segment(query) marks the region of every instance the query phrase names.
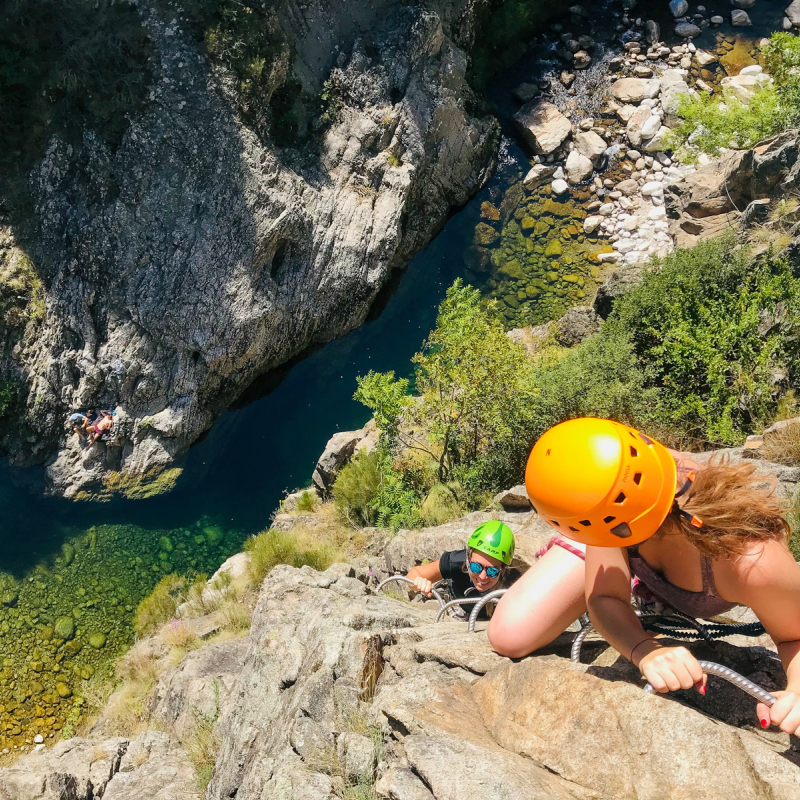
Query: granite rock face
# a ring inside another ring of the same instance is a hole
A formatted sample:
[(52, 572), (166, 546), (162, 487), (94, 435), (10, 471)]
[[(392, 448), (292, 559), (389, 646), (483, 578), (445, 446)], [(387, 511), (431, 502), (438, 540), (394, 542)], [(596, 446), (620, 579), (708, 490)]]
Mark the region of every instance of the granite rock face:
[(200, 800), (201, 794), (197, 788), (194, 768), (185, 750), (178, 741), (161, 732), (147, 731), (131, 741), (121, 738), (96, 741), (80, 738), (74, 738), (60, 742), (50, 750), (45, 749), (22, 757), (14, 766), (0, 771), (0, 799), (5, 800), (117, 800)]
[[(451, 206), (463, 204), (484, 183), (494, 163), (494, 121), (473, 116), (465, 49), (473, 38), (473, 4), (452, 0), (405, 7), (389, 1), (349, 3), (346, 14), (335, 13), (325, 2), (285, 0), (275, 5), (282, 25), (290, 34), (294, 75), (308, 95), (319, 95), (327, 79), (337, 85), (337, 103), (330, 124), (294, 146), (281, 147), (248, 127), (239, 114), (233, 77), (211, 64), (177, 20), (161, 17), (159, 4), (144, 0), (136, 5), (156, 51), (149, 103), (134, 117), (115, 152), (88, 133), (78, 144), (55, 138), (31, 176), (35, 232), (26, 250), (42, 283), (44, 309), (41, 324), (11, 352), (0, 352), (0, 377), (17, 379), (27, 392), (27, 413), (6, 431), (1, 447), (18, 464), (46, 464), (49, 490), (70, 497), (116, 470), (136, 476), (168, 467), (257, 378), (314, 346), (359, 326), (389, 275), (437, 234)], [(127, 417), (113, 442), (82, 453), (76, 436), (64, 437), (67, 412), (91, 406), (121, 408)]]

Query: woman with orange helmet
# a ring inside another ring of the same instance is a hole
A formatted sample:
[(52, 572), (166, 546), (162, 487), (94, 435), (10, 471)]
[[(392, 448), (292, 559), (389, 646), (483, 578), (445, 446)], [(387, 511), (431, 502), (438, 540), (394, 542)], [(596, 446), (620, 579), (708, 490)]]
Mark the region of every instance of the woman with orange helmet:
[[(539, 516), (563, 536), (585, 546), (585, 602), (594, 625), (615, 648), (638, 667), (646, 679), (660, 692), (695, 686), (705, 693), (705, 678), (698, 662), (685, 647), (665, 647), (644, 631), (631, 605), (631, 578), (638, 578), (635, 593), (653, 597), (693, 617), (710, 617), (740, 604), (753, 609), (775, 642), (789, 682), (772, 709), (760, 703), (757, 709), (763, 728), (775, 724), (788, 733), (800, 733), (800, 570), (787, 546), (789, 527), (783, 515), (783, 504), (749, 463), (733, 464), (713, 458), (702, 467), (631, 427), (607, 420), (577, 418), (553, 427), (538, 440), (530, 455), (526, 471), (526, 484), (530, 499)], [(509, 627), (532, 609), (523, 607), (536, 575), (546, 573), (546, 561), (554, 547), (501, 600), (489, 626), (490, 641), (500, 653), (524, 642), (509, 640)], [(575, 590), (579, 569), (572, 565), (562, 586), (550, 580), (550, 592), (567, 588), (567, 600), (562, 597), (557, 627), (582, 608)], [(541, 598), (533, 613), (546, 617), (538, 626), (540, 635), (559, 610)]]

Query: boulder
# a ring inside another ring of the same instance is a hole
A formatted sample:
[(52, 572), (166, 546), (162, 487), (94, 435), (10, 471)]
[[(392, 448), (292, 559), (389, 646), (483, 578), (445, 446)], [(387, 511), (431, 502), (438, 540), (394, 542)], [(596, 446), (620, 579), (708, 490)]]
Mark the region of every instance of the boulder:
[(572, 62), (573, 67), (577, 70), (587, 69), (591, 63), (591, 56), (584, 50), (579, 50), (574, 54)]
[(637, 181), (633, 179), (628, 179), (617, 184), (616, 189), (620, 191), (625, 195), (629, 196), (635, 194), (639, 189), (639, 185)]
[(624, 265), (614, 270), (598, 288), (593, 307), (602, 319), (606, 319), (610, 314), (613, 308), (614, 302), (617, 298), (627, 293), (632, 288), (640, 283), (642, 279), (642, 267), (637, 265)]
[(670, 11), (676, 19), (685, 15), (689, 8), (688, 0), (671, 0), (669, 7)]
[(572, 347), (599, 331), (602, 320), (592, 306), (582, 306), (569, 309), (556, 324), (556, 341), (564, 347)]
[(577, 149), (573, 149), (569, 154), (566, 161), (565, 168), (570, 182), (574, 184), (578, 184), (582, 182), (592, 174), (593, 170), (593, 165), (591, 160), (582, 154)]
[(731, 24), (735, 27), (743, 27), (752, 25), (752, 21), (746, 11), (739, 9), (734, 9), (731, 14)]
[(631, 117), (635, 114), (637, 110), (636, 106), (629, 104), (627, 104), (617, 108), (616, 112), (617, 116), (623, 123), (627, 124)]
[(651, 114), (641, 127), (640, 133), (642, 140), (647, 140), (652, 138), (661, 127), (661, 118), (659, 114), (655, 113), (651, 113)]
[(593, 162), (600, 158), (605, 152), (608, 146), (604, 139), (591, 130), (588, 130), (577, 134), (574, 138), (575, 147), (579, 153), (588, 158)]
[(370, 420), (362, 429), (355, 431), (345, 431), (334, 434), (329, 440), (322, 454), (319, 458), (312, 476), (312, 481), (318, 492), (323, 496), (328, 495), (338, 472), (353, 456), (357, 451), (363, 448), (369, 452), (377, 441), (378, 433), (374, 420)]
[(676, 35), (682, 38), (689, 38), (689, 39), (698, 37), (702, 33), (702, 29), (693, 23), (683, 22), (676, 24), (674, 31)]
[(531, 191), (543, 185), (551, 179), (555, 172), (555, 167), (543, 164), (535, 164), (523, 179), (523, 184), (526, 189)]
[(569, 185), (564, 179), (558, 179), (554, 180), (551, 186), (552, 193), (556, 195), (561, 195), (569, 191)]
[(642, 146), (643, 151), (649, 153), (656, 153), (668, 149), (668, 145), (670, 138), (671, 130), (667, 127), (662, 125), (652, 138), (644, 142)]
[(747, 10), (751, 9), (755, 4), (757, 0), (731, 0), (731, 5), (738, 9)]
[(553, 104), (542, 100), (529, 102), (513, 116), (513, 121), (517, 129), (536, 154), (548, 154), (557, 149), (572, 132), (572, 123)]
[(641, 188), (642, 195), (646, 197), (650, 196), (663, 194), (663, 184), (658, 181), (651, 181), (644, 184)]
[(645, 99), (648, 81), (640, 78), (622, 78), (615, 81), (611, 87), (611, 91), (614, 98), (623, 103), (638, 103)]
[(512, 90), (512, 97), (520, 103), (527, 103), (534, 99), (541, 93), (539, 88), (536, 84), (528, 83), (522, 83)]
[(497, 494), (492, 501), (499, 504), (507, 511), (524, 510), (529, 511), (532, 507), (524, 484), (520, 484)]
[(680, 124), (680, 117), (678, 113), (680, 103), (688, 96), (697, 95), (684, 81), (675, 81), (663, 85), (662, 89), (661, 102), (664, 113), (664, 124), (668, 127), (673, 128)]
[(371, 781), (375, 767), (376, 757), (375, 743), (373, 739), (355, 732), (344, 732), (337, 738), (337, 755), (340, 768), (344, 775), (352, 782), (358, 782), (366, 779)]
[(718, 62), (718, 57), (714, 54), (704, 50), (698, 49), (695, 54), (695, 57), (699, 65), (703, 68)]
[(722, 92), (724, 97), (733, 98), (745, 105), (749, 105), (760, 83), (757, 77), (752, 75), (743, 75), (739, 75), (726, 77), (722, 79), (721, 84)]
[(592, 234), (598, 229), (604, 218), (598, 215), (591, 215), (586, 217), (583, 224), (585, 234)]
[(786, 8), (785, 13), (786, 17), (794, 28), (800, 28), (800, 0), (795, 0)]
[(643, 139), (642, 134), (642, 127), (647, 123), (651, 116), (651, 109), (643, 107), (638, 109), (630, 118), (626, 127), (626, 133), (629, 143), (634, 147), (640, 147)]

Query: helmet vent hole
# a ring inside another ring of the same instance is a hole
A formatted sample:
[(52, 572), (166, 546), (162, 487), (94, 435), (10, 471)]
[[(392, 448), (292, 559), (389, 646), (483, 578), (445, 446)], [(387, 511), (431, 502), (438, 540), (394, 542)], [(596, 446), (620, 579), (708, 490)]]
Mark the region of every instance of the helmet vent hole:
[(615, 520), (617, 518), (614, 516), (607, 516), (603, 519), (604, 523), (609, 524)]
[(638, 451), (632, 446), (630, 446), (630, 451), (631, 457), (638, 457)]
[(646, 444), (651, 445), (653, 444), (653, 440), (643, 434), (640, 434), (641, 438)]
[(623, 522), (611, 529), (611, 533), (620, 538), (628, 538), (632, 536), (632, 532), (630, 528), (627, 523)]
[(591, 526), (591, 521), (589, 520), (583, 520), (579, 521), (580, 526), (581, 525), (587, 527)]
[(642, 473), (635, 473), (633, 478), (634, 484), (639, 485), (641, 481), (642, 477)]
[(622, 504), (625, 502), (626, 498), (625, 494), (621, 491), (618, 496), (615, 498), (614, 503), (617, 504)]
[(573, 531), (574, 532), (578, 532), (579, 530), (579, 529), (572, 526), (569, 526), (569, 530)]
[(550, 520), (550, 523), (553, 525), (558, 527), (559, 525), (559, 523), (555, 520)]

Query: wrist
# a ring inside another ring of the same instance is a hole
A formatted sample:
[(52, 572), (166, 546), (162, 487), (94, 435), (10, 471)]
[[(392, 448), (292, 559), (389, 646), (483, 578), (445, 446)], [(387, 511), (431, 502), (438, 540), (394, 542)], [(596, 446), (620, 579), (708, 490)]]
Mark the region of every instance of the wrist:
[(644, 638), (632, 647), (629, 656), (629, 660), (638, 668), (642, 660), (648, 655), (656, 650), (662, 649), (662, 645), (655, 639), (649, 636)]

